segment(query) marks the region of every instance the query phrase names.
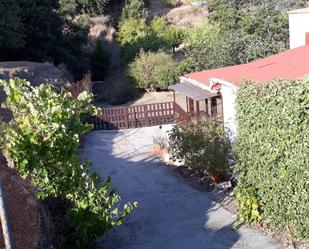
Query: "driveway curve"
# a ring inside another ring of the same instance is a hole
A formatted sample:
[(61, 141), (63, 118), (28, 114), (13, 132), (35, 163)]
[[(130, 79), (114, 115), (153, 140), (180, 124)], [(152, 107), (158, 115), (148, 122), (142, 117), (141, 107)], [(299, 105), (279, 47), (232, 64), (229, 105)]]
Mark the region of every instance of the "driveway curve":
[(110, 232), (97, 242), (95, 249), (231, 249), (278, 249), (285, 248), (272, 239), (265, 236), (259, 232), (243, 226), (237, 231), (232, 230), (232, 226), (235, 216), (215, 202), (211, 200), (209, 193), (198, 191), (189, 184), (171, 168), (167, 167), (151, 155), (153, 136), (164, 135), (171, 126), (163, 126), (163, 128), (153, 127), (116, 131), (96, 131), (87, 135), (81, 152), (82, 156), (93, 162), (93, 168), (103, 180), (110, 175), (113, 184), (124, 201), (137, 201), (139, 206), (125, 222), (122, 226), (113, 228)]

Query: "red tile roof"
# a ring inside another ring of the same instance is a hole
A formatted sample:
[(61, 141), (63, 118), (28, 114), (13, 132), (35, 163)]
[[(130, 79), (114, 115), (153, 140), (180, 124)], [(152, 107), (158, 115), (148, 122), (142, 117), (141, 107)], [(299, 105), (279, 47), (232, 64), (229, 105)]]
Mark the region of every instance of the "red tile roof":
[(204, 84), (209, 85), (209, 78), (216, 78), (227, 81), (236, 85), (240, 84), (242, 80), (247, 79), (262, 82), (273, 79), (296, 79), (300, 78), (309, 73), (309, 46), (304, 46), (290, 50), (271, 56), (246, 64), (239, 65), (198, 72), (191, 73), (185, 75), (186, 77), (197, 81)]

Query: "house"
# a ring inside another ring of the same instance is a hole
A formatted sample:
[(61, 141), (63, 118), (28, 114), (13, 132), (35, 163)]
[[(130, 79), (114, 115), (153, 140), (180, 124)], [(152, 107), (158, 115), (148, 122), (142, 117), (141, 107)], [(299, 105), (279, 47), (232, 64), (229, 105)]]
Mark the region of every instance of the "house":
[(309, 8), (305, 8), (288, 12), (289, 16), (290, 34), (290, 50), (262, 59), (246, 64), (239, 65), (191, 73), (187, 74), (180, 78), (180, 83), (171, 86), (170, 89), (183, 95), (186, 96), (187, 107), (186, 111), (192, 119), (193, 116), (198, 120), (204, 116), (214, 116), (222, 120), (225, 126), (228, 127), (234, 136), (236, 135), (236, 94), (241, 82), (246, 79), (256, 81), (262, 83), (274, 79), (297, 79), (309, 74), (309, 25), (303, 25), (309, 22)]

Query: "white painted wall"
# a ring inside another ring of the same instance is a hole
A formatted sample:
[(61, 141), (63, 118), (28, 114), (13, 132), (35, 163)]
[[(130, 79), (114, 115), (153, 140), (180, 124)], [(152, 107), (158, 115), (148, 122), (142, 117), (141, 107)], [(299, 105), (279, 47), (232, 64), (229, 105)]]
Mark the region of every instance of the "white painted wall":
[(236, 124), (236, 97), (237, 87), (231, 86), (221, 85), (221, 89), (220, 91), (222, 96), (223, 104), (223, 108), (224, 126), (228, 128), (231, 132), (231, 137), (233, 140), (236, 136), (237, 129)]
[(306, 32), (309, 32), (309, 8), (305, 9), (296, 10), (288, 12), (289, 16), (289, 23), (290, 43), (290, 49), (291, 49), (306, 45)]

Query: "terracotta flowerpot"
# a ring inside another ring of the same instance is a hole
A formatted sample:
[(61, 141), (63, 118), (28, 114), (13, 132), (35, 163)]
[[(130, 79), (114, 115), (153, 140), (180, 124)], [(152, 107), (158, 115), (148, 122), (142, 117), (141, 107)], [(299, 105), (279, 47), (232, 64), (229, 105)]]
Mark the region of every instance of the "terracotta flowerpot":
[(216, 185), (218, 183), (218, 179), (217, 176), (213, 175), (211, 175), (210, 178), (212, 183)]
[(155, 145), (153, 149), (153, 152), (155, 156), (160, 156), (161, 154), (161, 149), (159, 145)]

